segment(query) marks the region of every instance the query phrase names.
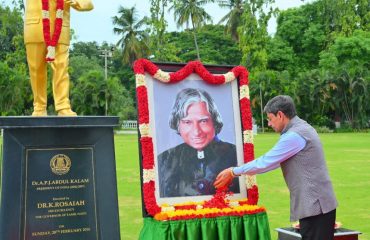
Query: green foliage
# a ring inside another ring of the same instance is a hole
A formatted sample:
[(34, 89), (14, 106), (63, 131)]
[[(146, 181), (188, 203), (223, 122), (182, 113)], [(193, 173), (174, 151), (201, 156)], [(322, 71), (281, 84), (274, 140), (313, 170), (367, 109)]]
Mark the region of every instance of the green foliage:
[[(223, 26), (217, 25), (205, 25), (198, 30), (198, 40), (203, 63), (208, 64), (238, 65), (241, 58), (241, 54), (236, 43), (232, 40), (231, 36), (224, 34)], [(178, 62), (186, 62), (191, 61), (197, 58), (197, 55), (192, 42), (193, 37), (190, 31), (184, 31), (182, 32), (175, 32), (167, 33), (165, 37), (167, 41), (166, 46), (171, 45), (173, 50), (168, 60)], [(155, 55), (154, 55), (153, 61), (163, 60)]]
[(324, 115), (333, 107), (327, 103), (330, 96), (329, 94), (331, 86), (324, 81), (321, 72), (317, 70), (308, 70), (305, 72), (301, 72), (296, 76), (294, 81), (295, 83), (296, 89), (294, 94), (292, 94), (296, 104), (297, 111), (299, 115), (310, 123), (314, 125), (323, 125), (328, 126), (328, 122), (326, 122), (327, 116)]
[(151, 14), (151, 20), (150, 18), (151, 29), (151, 49), (158, 54), (160, 51), (166, 49), (162, 47), (165, 40), (164, 37), (167, 25), (168, 25), (166, 20), (165, 19), (165, 13), (167, 5), (169, 1), (170, 0), (152, 0), (151, 2), (150, 0), (151, 6), (150, 10)]
[(70, 58), (70, 76), (73, 86), (71, 87), (72, 91), (71, 97), (73, 105), (77, 107), (76, 109), (77, 113), (85, 115), (105, 115), (105, 99), (107, 96), (108, 106), (108, 115), (118, 115), (121, 121), (127, 119), (136, 119), (136, 111), (134, 103), (135, 95), (135, 86), (134, 75), (130, 67), (122, 64), (122, 53), (120, 50), (114, 51), (112, 57), (108, 63), (108, 82), (104, 81), (104, 58), (100, 57), (101, 54), (100, 49), (111, 49), (111, 46), (104, 43), (100, 46), (95, 42), (78, 42), (73, 45)]
[(268, 52), (268, 68), (279, 71), (288, 71), (291, 77), (290, 81), (280, 83), (289, 85), (289, 93), (296, 102), (298, 113), (310, 122), (317, 125), (323, 125), (331, 127), (334, 119), (338, 120), (347, 121), (355, 128), (366, 128), (369, 124), (370, 113), (368, 105), (369, 99), (369, 32), (358, 29), (368, 29), (367, 14), (370, 6), (363, 1), (343, 1), (321, 0), (303, 5), (298, 8), (289, 9), (281, 12), (277, 20), (278, 25), (275, 37), (270, 40), (267, 46)]
[(211, 16), (207, 13), (203, 7), (206, 3), (213, 2), (213, 0), (174, 0), (172, 5), (170, 9), (174, 11), (174, 15), (178, 28), (186, 24), (186, 28), (189, 28), (189, 24), (191, 24), (192, 33), (193, 33), (195, 47), (198, 59), (200, 60), (200, 55), (197, 38), (197, 30), (207, 22), (212, 22)]
[(350, 124), (346, 122), (342, 124), (341, 124), (340, 128), (336, 128), (335, 131), (337, 133), (343, 133), (354, 132), (354, 130), (351, 125), (352, 124)]
[(99, 50), (100, 47), (97, 42), (93, 41), (95, 42), (75, 42), (70, 49), (70, 55), (71, 57), (78, 56), (85, 56), (89, 59), (93, 59), (99, 57), (99, 56), (101, 53)]
[(289, 9), (281, 12), (277, 20), (278, 25), (276, 35), (286, 41), (292, 47), (298, 58), (297, 60), (301, 63), (299, 67), (301, 72), (305, 69), (313, 69), (318, 67), (320, 53), (328, 48), (338, 36), (351, 36), (357, 29), (369, 30), (369, 16), (370, 6), (367, 1), (347, 0), (321, 0), (306, 4), (298, 8)]
[(289, 45), (287, 46), (292, 47), (296, 57), (295, 60), (301, 63), (297, 67), (296, 72), (317, 68), (319, 57), (319, 53), (324, 50), (329, 40), (325, 32), (325, 26), (319, 22), (323, 16), (317, 16), (321, 13), (317, 3), (312, 4), (308, 4), (298, 8), (289, 9), (281, 12), (277, 20), (278, 25), (276, 35), (276, 37), (281, 39)]
[(329, 128), (325, 126), (313, 126), (318, 133), (333, 133), (334, 131)]
[(78, 42), (73, 45), (70, 56), (70, 66), (69, 71), (72, 84), (71, 101), (77, 113), (84, 115), (105, 115), (105, 99), (107, 99), (108, 111), (108, 115), (118, 115), (121, 120), (128, 119), (136, 119), (136, 112), (133, 101), (135, 92), (134, 84), (129, 84), (123, 79), (134, 77), (132, 70), (126, 66), (122, 66), (122, 54), (119, 50), (113, 52), (112, 61), (108, 63), (108, 78), (106, 83), (104, 79), (104, 58), (100, 57), (101, 54), (100, 49), (109, 49), (112, 47), (104, 43), (100, 46), (95, 42)]
[(26, 52), (23, 37), (22, 35), (17, 35), (13, 37), (12, 42), (14, 49), (13, 51), (9, 52), (6, 54), (5, 61), (11, 68), (17, 68), (20, 72), (25, 73), (28, 69), (27, 67)]
[(370, 100), (369, 94), (370, 92), (370, 74), (369, 67), (370, 45), (370, 33), (359, 30), (354, 32), (354, 35), (350, 37), (338, 37), (330, 48), (321, 54), (320, 66), (327, 74), (324, 79), (332, 86), (329, 96), (333, 96), (329, 100), (338, 114), (343, 117), (355, 128), (363, 128), (369, 126), (370, 108), (368, 104)]
[(129, 93), (121, 84), (120, 80), (117, 78), (108, 78), (107, 89), (108, 89), (107, 93), (108, 105), (109, 106), (108, 113), (111, 115), (116, 115), (120, 116), (121, 119), (134, 119), (134, 118), (136, 114), (136, 110), (133, 106), (133, 101)]
[(225, 32), (231, 34), (233, 40), (237, 41), (238, 42), (239, 40), (238, 29), (242, 22), (241, 21), (243, 13), (243, 5), (245, 4), (243, 0), (218, 0), (218, 3), (221, 8), (227, 8), (231, 10), (219, 21), (219, 24), (226, 22), (225, 27)]
[(21, 72), (16, 69), (10, 68), (6, 63), (0, 62), (0, 116), (15, 116), (24, 113), (24, 108), (26, 104), (25, 99), (28, 99), (24, 94), (29, 93), (27, 90), (29, 84), (25, 74)]
[[(113, 54), (110, 71), (111, 71), (111, 76), (118, 79), (123, 87), (124, 87), (125, 91), (127, 90), (129, 95), (129, 99), (132, 104), (131, 108), (135, 108), (136, 106), (136, 90), (135, 75), (131, 67), (131, 66), (122, 64), (121, 57), (122, 56), (120, 51), (115, 51)], [(132, 120), (136, 119), (136, 110), (134, 111), (130, 111), (130, 116), (121, 120)]]
[(0, 115), (3, 116), (29, 114), (27, 109), (31, 106), (32, 102), (29, 96), (30, 96), (31, 88), (28, 81), (26, 60), (24, 43), (23, 42), (23, 22), (20, 10), (17, 8), (10, 9), (9, 7), (4, 7), (0, 4)]
[[(270, 70), (258, 72), (251, 72), (249, 76), (250, 86), (251, 105), (253, 114), (257, 124), (261, 126), (262, 125), (261, 118), (261, 103), (263, 108), (269, 99), (273, 98), (274, 96), (283, 94), (286, 95), (292, 95), (293, 90), (291, 89), (294, 85), (291, 84), (291, 76), (287, 71), (281, 72)], [(264, 126), (267, 126), (267, 122), (264, 116), (265, 121)]]
[[(247, 67), (251, 71), (265, 71), (267, 64), (267, 56), (266, 47), (268, 40), (267, 26), (268, 22), (272, 15), (276, 13), (277, 10), (272, 8), (270, 4), (274, 3), (274, 0), (246, 0), (243, 7), (244, 11), (242, 15), (242, 23), (238, 30), (240, 40), (239, 44), (242, 54), (242, 59), (241, 64)], [(268, 9), (267, 11), (264, 9)]]
[(357, 30), (369, 30), (369, 26), (370, 6), (368, 0), (323, 0), (319, 2), (320, 6), (323, 10), (324, 15), (321, 18), (325, 20), (325, 25), (333, 32), (337, 35), (346, 36), (350, 36)]
[[(163, 62), (184, 62), (176, 53), (183, 51), (182, 49), (178, 48), (178, 44), (174, 42), (170, 42), (173, 40), (165, 38), (167, 39), (162, 42), (162, 44), (159, 48), (155, 49), (154, 48), (151, 56), (153, 60)], [(197, 57), (191, 57), (188, 59), (194, 59)], [(168, 35), (170, 34), (165, 34), (166, 37), (170, 36)], [(194, 52), (194, 49), (190, 51)]]
[(121, 118), (126, 119), (133, 116), (134, 110), (132, 100), (129, 96), (129, 92), (122, 86), (118, 78), (109, 78), (105, 83), (103, 71), (95, 70), (91, 70), (84, 73), (79, 77), (72, 90), (71, 98), (75, 111), (80, 115), (105, 115), (105, 98), (108, 102), (108, 115), (119, 115)]
[(326, 37), (324, 31), (323, 26), (319, 24), (310, 24), (303, 34), (302, 44), (302, 48), (303, 52), (301, 56), (305, 61), (308, 67), (309, 66), (317, 66), (319, 61), (319, 54), (325, 47), (326, 41)]
[(69, 68), (70, 78), (74, 85), (78, 80), (78, 79), (88, 71), (94, 70), (97, 71), (104, 73), (104, 69), (100, 64), (99, 66), (98, 59), (95, 57), (91, 58), (91, 59), (84, 55), (75, 55), (70, 57), (70, 64)]
[(321, 54), (320, 66), (325, 68), (329, 70), (334, 70), (338, 68), (338, 64), (343, 66), (344, 65), (350, 69), (354, 69), (363, 68), (369, 68), (370, 44), (370, 32), (360, 31), (362, 30), (356, 30), (352, 36), (348, 37), (338, 37), (335, 41), (333, 45), (326, 51)]
[(281, 71), (287, 70), (291, 72), (295, 72), (295, 64), (294, 66), (295, 58), (295, 54), (293, 48), (284, 40), (278, 36), (277, 36), (273, 38), (269, 38), (269, 40), (266, 47), (268, 54), (268, 63), (267, 67), (272, 70)]
[(107, 88), (106, 83), (104, 80), (104, 76), (103, 71), (92, 70), (83, 74), (78, 80), (75, 85), (72, 89), (71, 94), (71, 100), (73, 104), (75, 111), (80, 115), (105, 115), (105, 89)]
[(21, 12), (15, 8), (11, 9), (8, 7), (4, 7), (0, 4), (0, 61), (5, 60), (6, 56), (9, 52), (13, 52), (16, 51), (16, 46), (14, 45), (13, 38), (17, 36), (23, 36), (23, 22)]
[(135, 7), (129, 8), (125, 8), (120, 5), (118, 12), (119, 15), (113, 17), (113, 23), (115, 26), (113, 30), (115, 34), (120, 35), (121, 39), (115, 44), (123, 49), (123, 56), (122, 60), (124, 64), (132, 64), (136, 59), (141, 58), (148, 56), (149, 52), (149, 48), (148, 37), (147, 31), (142, 29), (149, 23), (149, 18), (145, 17), (139, 20), (138, 21), (137, 15), (137, 11)]

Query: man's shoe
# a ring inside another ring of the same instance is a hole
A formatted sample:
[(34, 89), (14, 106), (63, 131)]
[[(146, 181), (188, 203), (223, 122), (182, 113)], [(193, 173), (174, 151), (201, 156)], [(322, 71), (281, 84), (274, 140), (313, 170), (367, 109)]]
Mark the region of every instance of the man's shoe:
[(32, 114), (33, 117), (40, 117), (47, 116), (47, 111), (45, 110), (34, 110)]
[(77, 114), (70, 109), (63, 109), (58, 111), (58, 116), (77, 116)]

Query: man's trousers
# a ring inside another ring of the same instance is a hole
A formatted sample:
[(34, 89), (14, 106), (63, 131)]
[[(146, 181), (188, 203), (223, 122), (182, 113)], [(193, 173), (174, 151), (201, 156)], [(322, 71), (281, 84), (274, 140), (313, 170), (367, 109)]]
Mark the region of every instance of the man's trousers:
[(334, 239), (334, 229), (336, 214), (336, 209), (335, 209), (325, 214), (322, 214), (305, 218), (299, 220), (300, 226), (300, 233), (302, 237), (302, 240), (330, 240)]
[[(45, 43), (27, 43), (26, 46), (27, 58), (29, 69), (31, 84), (34, 97), (34, 111), (45, 111), (47, 106), (47, 63), (45, 60), (47, 50)], [(55, 105), (55, 110), (58, 111), (65, 109), (70, 109), (69, 91), (70, 83), (68, 72), (69, 56), (69, 45), (57, 44), (55, 59), (51, 64), (53, 72), (53, 76), (52, 80), (54, 101)]]

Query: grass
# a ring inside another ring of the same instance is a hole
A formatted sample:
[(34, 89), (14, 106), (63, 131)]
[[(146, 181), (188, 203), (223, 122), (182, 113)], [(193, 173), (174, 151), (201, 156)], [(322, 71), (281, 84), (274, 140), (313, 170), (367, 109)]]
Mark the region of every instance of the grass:
[(115, 138), (116, 160), (117, 169), (118, 195), (120, 221), (121, 239), (134, 240), (138, 239), (139, 232), (142, 225), (142, 212), (141, 201), (140, 178), (138, 146), (138, 140), (137, 135), (116, 135)]
[[(360, 240), (370, 240), (370, 133), (335, 133), (333, 134), (321, 134), (320, 137), (322, 141), (330, 174), (339, 204), (337, 211), (337, 221), (342, 222), (343, 227), (359, 231), (363, 233), (360, 237)], [(138, 140), (136, 135), (115, 135), (115, 141), (119, 205), (121, 235), (121, 239), (130, 240), (137, 240), (142, 224), (142, 211), (140, 187), (139, 159), (138, 154)], [(281, 170), (277, 170), (257, 176), (260, 194), (259, 204), (265, 206), (268, 214), (272, 239), (277, 239), (275, 228), (289, 226), (289, 193), (282, 176)], [(278, 134), (268, 133), (257, 135), (255, 139), (255, 155), (259, 156), (272, 147), (278, 138)]]
[[(320, 137), (322, 141), (330, 174), (339, 204), (337, 211), (337, 220), (343, 224), (343, 227), (359, 231), (363, 233), (360, 237), (360, 240), (370, 240), (370, 148), (370, 133), (336, 133), (334, 134), (321, 134)], [(120, 212), (121, 238), (127, 240), (137, 240), (142, 224), (140, 184), (137, 135), (116, 135), (115, 141), (118, 183), (118, 189)], [(290, 226), (289, 217), (289, 194), (286, 185), (282, 176), (281, 170), (277, 170), (257, 176), (260, 194), (259, 204), (265, 206), (268, 214), (272, 239), (277, 239), (275, 228)], [(277, 133), (258, 134), (255, 139), (255, 155), (259, 156), (272, 147), (279, 137)]]

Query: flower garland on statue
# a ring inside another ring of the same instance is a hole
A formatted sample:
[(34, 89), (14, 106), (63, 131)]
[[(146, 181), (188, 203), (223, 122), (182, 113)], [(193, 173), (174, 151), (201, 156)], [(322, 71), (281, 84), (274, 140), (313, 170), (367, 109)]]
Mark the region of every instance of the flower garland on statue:
[(164, 72), (147, 59), (139, 59), (134, 64), (133, 68), (135, 73), (136, 83), (136, 89), (138, 101), (138, 116), (141, 148), (142, 152), (143, 184), (144, 205), (149, 215), (153, 216), (158, 220), (172, 220), (187, 219), (205, 217), (230, 216), (230, 215), (237, 216), (265, 211), (264, 208), (256, 206), (258, 199), (258, 189), (255, 176), (246, 176), (246, 182), (248, 199), (233, 202), (226, 199), (228, 194), (226, 189), (219, 189), (210, 201), (199, 203), (190, 203), (171, 206), (166, 205), (158, 206), (155, 194), (155, 172), (153, 148), (153, 142), (150, 130), (150, 126), (148, 96), (145, 79), (145, 71), (158, 80), (165, 83), (175, 83), (183, 80), (192, 73), (196, 73), (205, 81), (210, 84), (225, 84), (239, 78), (239, 100), (241, 113), (243, 134), (244, 163), (254, 160), (253, 132), (252, 131), (252, 115), (250, 105), (250, 100), (248, 82), (248, 72), (244, 67), (240, 66), (235, 67), (226, 74), (218, 75), (213, 75), (198, 61), (192, 61), (176, 72), (170, 73)]
[(44, 39), (47, 49), (46, 61), (49, 62), (53, 62), (55, 58), (55, 48), (59, 40), (61, 33), (63, 21), (64, 1), (65, 0), (57, 0), (56, 3), (56, 17), (54, 25), (54, 32), (51, 38), (50, 29), (50, 19), (49, 0), (41, 0), (42, 2), (42, 9), (43, 33)]

